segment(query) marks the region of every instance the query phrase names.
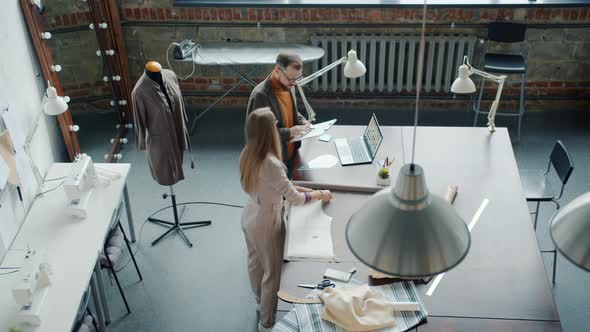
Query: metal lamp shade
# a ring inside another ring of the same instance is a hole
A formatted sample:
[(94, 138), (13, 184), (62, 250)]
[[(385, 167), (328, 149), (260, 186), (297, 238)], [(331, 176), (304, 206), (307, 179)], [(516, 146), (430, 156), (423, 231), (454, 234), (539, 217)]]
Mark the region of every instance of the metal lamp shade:
[(459, 68), (459, 74), (457, 78), (453, 83), (451, 87), (451, 92), (457, 94), (465, 94), (473, 93), (477, 90), (474, 83), (469, 77), (469, 69), (467, 65), (461, 65)]
[(55, 87), (49, 86), (46, 91), (47, 97), (44, 98), (43, 103), (43, 111), (48, 115), (58, 115), (63, 113), (69, 108), (63, 97), (58, 96)]
[(344, 69), (344, 73), (345, 77), (350, 78), (358, 78), (366, 73), (366, 69), (363, 63), (359, 60), (358, 60), (356, 52), (354, 50), (350, 50), (348, 53), (347, 61)]
[(413, 278), (419, 278), (431, 276), (444, 272), (454, 267), (464, 259), (470, 247), (470, 235), (466, 224), (449, 203), (441, 198), (430, 194), (426, 187), (423, 171), (420, 166), (407, 164), (402, 167), (395, 188), (387, 188), (375, 194), (351, 217), (346, 230), (347, 242), (354, 255), (365, 264), (378, 271), (395, 276)]
[(590, 191), (578, 197), (555, 213), (550, 224), (550, 234), (553, 242), (560, 253), (577, 266), (589, 272), (590, 272)]

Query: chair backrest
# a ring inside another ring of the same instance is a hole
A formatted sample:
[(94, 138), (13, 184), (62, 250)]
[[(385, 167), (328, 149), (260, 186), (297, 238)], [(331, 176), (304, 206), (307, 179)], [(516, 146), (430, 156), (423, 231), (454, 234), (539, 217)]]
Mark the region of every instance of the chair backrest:
[(89, 295), (88, 288), (84, 293), (81, 299), (76, 316), (74, 324), (72, 330), (74, 332), (79, 330), (81, 324), (82, 324), (83, 320), (86, 315), (86, 311), (88, 307), (90, 297)]
[(550, 161), (554, 168), (562, 183), (562, 186), (566, 184), (574, 168), (574, 164), (572, 159), (569, 153), (564, 145), (560, 140), (556, 140), (556, 141), (550, 156)]
[(121, 217), (122, 216), (123, 208), (123, 201), (121, 201), (119, 205), (115, 210), (113, 213), (108, 232), (107, 233), (104, 242), (105, 244), (108, 243), (113, 234), (115, 233)]
[(488, 26), (488, 40), (495, 41), (495, 42), (512, 43), (521, 42), (525, 40), (526, 26), (525, 24), (514, 23), (508, 22), (491, 22)]

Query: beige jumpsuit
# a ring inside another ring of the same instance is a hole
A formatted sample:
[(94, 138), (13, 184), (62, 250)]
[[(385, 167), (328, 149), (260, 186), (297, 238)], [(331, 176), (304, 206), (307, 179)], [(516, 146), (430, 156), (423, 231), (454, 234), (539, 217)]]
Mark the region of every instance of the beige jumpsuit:
[(298, 205), (305, 204), (305, 195), (296, 190), (286, 174), (286, 169), (282, 162), (268, 155), (261, 165), (256, 193), (251, 193), (250, 198), (242, 213), (241, 223), (245, 236), (248, 252), (248, 271), (252, 289), (260, 306), (260, 324), (265, 327), (270, 327), (274, 326), (278, 298), (276, 293), (279, 289), (280, 283), (285, 235), (285, 229), (283, 220), (284, 206), (283, 196), (291, 204)]

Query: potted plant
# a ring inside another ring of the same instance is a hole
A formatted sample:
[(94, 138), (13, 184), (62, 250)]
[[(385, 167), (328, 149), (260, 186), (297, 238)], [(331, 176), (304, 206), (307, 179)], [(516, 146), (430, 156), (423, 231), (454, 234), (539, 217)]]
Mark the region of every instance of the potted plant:
[(382, 186), (386, 186), (390, 185), (390, 172), (388, 167), (380, 167), (377, 176), (377, 184)]

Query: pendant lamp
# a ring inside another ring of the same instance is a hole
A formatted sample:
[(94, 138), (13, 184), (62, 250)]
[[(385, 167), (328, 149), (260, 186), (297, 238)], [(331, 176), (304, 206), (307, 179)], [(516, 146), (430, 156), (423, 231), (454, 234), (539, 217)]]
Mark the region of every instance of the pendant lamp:
[(586, 192), (569, 203), (556, 212), (552, 218), (550, 224), (550, 234), (553, 242), (559, 252), (571, 262), (586, 271), (590, 272), (590, 192)]
[(414, 163), (415, 146), (424, 58), (424, 38), (426, 11), (427, 5), (424, 1), (422, 27), (418, 66), (418, 75), (412, 151), (412, 161), (401, 168), (395, 187), (382, 190), (371, 197), (350, 219), (346, 231), (347, 242), (354, 255), (363, 263), (376, 270), (389, 275), (410, 278), (420, 278), (432, 276), (449, 270), (458, 265), (466, 256), (470, 246), (470, 235), (466, 224), (451, 205), (444, 199), (430, 193), (427, 188), (424, 171), (418, 164)]

